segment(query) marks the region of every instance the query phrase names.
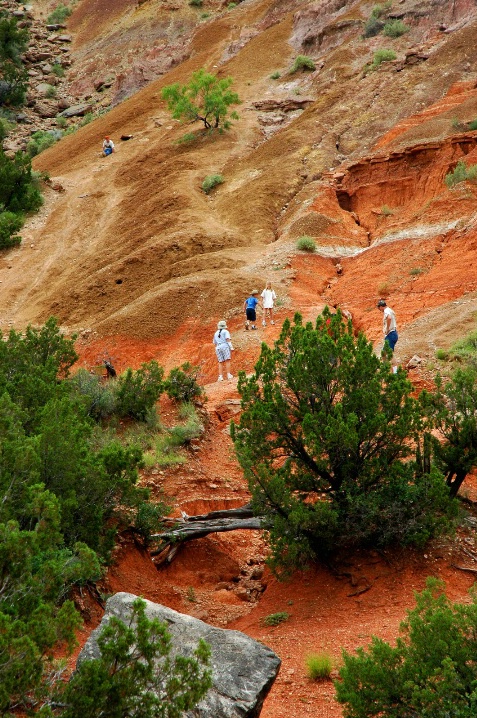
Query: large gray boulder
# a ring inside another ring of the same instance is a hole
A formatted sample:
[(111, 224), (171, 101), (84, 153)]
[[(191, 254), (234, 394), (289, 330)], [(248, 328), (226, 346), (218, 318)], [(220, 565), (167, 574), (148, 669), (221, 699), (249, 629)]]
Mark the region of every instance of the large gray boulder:
[[(184, 714), (184, 718), (258, 718), (264, 701), (278, 673), (281, 661), (277, 655), (269, 648), (240, 632), (213, 627), (195, 618), (177, 612), (161, 605), (146, 601), (146, 614), (149, 619), (156, 618), (167, 624), (167, 629), (172, 638), (173, 652), (189, 656), (197, 646), (199, 638), (203, 638), (211, 647), (211, 664), (213, 676), (213, 685), (205, 697), (194, 710)], [(78, 658), (78, 666), (82, 661), (100, 657), (97, 641), (99, 634), (111, 616), (115, 616), (125, 622), (129, 621), (133, 603), (138, 596), (122, 592), (116, 594), (107, 601), (104, 617), (99, 627), (92, 632)]]

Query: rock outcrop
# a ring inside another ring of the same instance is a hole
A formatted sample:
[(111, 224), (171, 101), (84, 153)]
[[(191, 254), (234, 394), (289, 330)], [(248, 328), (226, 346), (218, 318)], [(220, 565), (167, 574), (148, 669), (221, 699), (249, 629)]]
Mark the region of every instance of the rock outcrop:
[[(173, 652), (190, 655), (201, 637), (210, 645), (212, 654), (211, 661), (213, 676), (213, 684), (207, 695), (198, 705), (195, 710), (184, 715), (190, 718), (258, 718), (264, 701), (278, 673), (281, 661), (274, 652), (240, 632), (216, 628), (190, 616), (182, 614), (146, 600), (146, 613), (149, 619), (156, 618), (167, 624), (167, 628), (172, 637)], [(108, 600), (104, 617), (99, 627), (93, 631), (78, 658), (78, 664), (85, 660), (100, 657), (97, 640), (101, 630), (111, 617), (115, 616), (126, 622), (130, 616), (132, 604), (137, 597), (128, 593), (118, 593)]]

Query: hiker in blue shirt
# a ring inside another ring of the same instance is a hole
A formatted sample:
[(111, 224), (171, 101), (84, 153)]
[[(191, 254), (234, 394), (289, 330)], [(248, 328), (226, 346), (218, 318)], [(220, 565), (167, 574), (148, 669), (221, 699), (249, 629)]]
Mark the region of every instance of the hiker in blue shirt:
[(251, 323), (251, 329), (256, 330), (257, 328), (255, 324), (256, 320), (256, 307), (259, 302), (256, 296), (259, 294), (258, 290), (253, 290), (250, 296), (245, 300), (244, 305), (244, 311), (246, 315), (245, 330), (249, 329), (250, 321)]

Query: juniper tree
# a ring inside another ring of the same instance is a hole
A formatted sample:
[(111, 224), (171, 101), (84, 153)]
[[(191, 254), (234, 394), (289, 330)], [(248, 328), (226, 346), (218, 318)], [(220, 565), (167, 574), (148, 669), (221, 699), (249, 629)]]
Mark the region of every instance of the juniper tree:
[(446, 527), (455, 510), (441, 474), (434, 469), (425, 472), (413, 459), (422, 427), (422, 409), (412, 395), (412, 386), (402, 371), (393, 374), (389, 363), (375, 356), (372, 345), (362, 333), (354, 338), (351, 325), (344, 322), (339, 312), (334, 316), (326, 309), (314, 325), (304, 323), (297, 313), (293, 326), (287, 319), (273, 349), (263, 344), (254, 374), (249, 378), (241, 373), (238, 387), (242, 400), (242, 413), (239, 425), (231, 427), (238, 458), (249, 484), (255, 512), (265, 515), (268, 524), (274, 565), (299, 566), (310, 559), (329, 554), (333, 549), (363, 545), (381, 546), (394, 542), (419, 544)]

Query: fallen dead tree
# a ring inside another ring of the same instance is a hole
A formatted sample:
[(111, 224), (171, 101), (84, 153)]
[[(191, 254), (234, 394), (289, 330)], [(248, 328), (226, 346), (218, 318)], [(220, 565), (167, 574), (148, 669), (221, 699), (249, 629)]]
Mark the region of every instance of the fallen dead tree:
[(201, 515), (189, 516), (183, 512), (181, 518), (167, 519), (166, 522), (171, 523), (172, 528), (164, 532), (152, 535), (151, 538), (158, 546), (150, 552), (156, 564), (170, 563), (176, 555), (181, 545), (188, 541), (204, 537), (211, 533), (219, 533), (237, 530), (259, 530), (264, 528), (264, 517), (254, 517), (250, 504), (235, 509), (216, 511)]

